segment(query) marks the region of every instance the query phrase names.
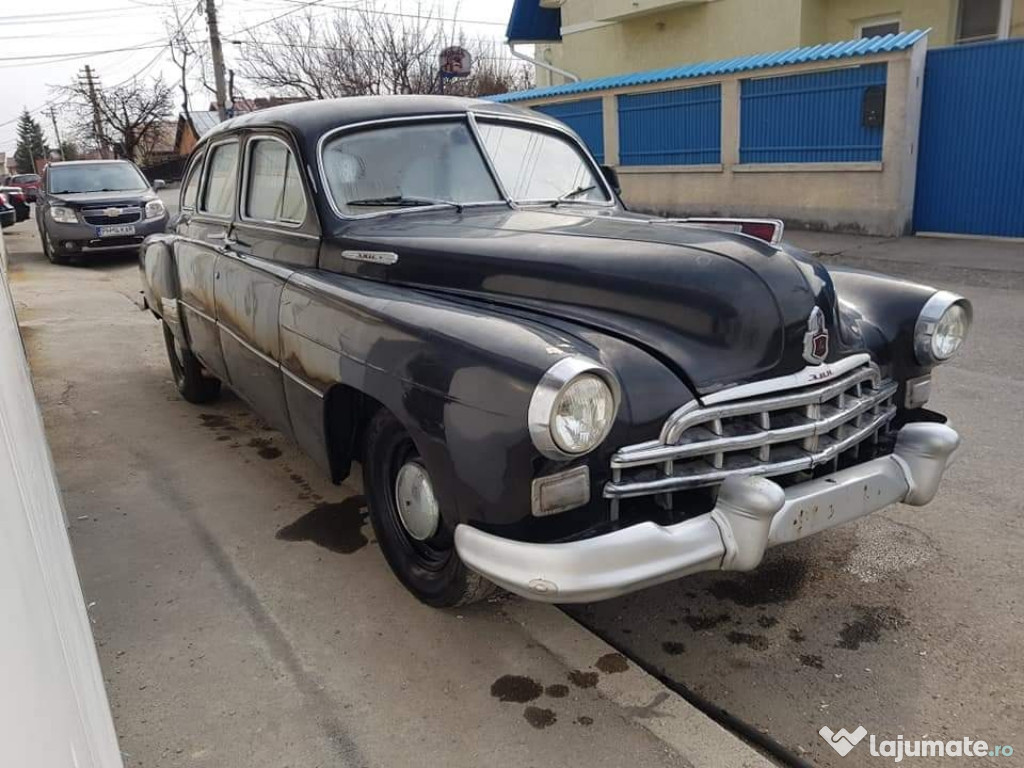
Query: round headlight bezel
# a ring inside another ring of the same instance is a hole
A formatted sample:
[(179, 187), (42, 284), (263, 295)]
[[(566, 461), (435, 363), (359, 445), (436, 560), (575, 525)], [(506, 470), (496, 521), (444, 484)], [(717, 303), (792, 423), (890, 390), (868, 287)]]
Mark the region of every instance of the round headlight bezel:
[[(915, 327), (914, 336), (914, 350), (917, 361), (923, 366), (932, 366), (947, 362), (955, 357), (960, 351), (969, 334), (973, 319), (973, 312), (970, 302), (960, 295), (946, 291), (938, 291), (921, 308)], [(947, 314), (956, 307), (965, 314), (966, 329), (960, 342), (950, 354), (943, 356), (937, 354), (933, 344), (936, 331)]]
[[(621, 391), (617, 379), (608, 369), (596, 362), (582, 356), (569, 356), (561, 359), (547, 370), (535, 388), (529, 405), (528, 422), (531, 439), (539, 452), (546, 457), (557, 460), (567, 460), (583, 456), (597, 448), (607, 437), (615, 421), (621, 401)], [(571, 452), (560, 446), (554, 434), (554, 419), (564, 394), (573, 383), (582, 376), (593, 376), (600, 380), (608, 389), (611, 394), (613, 408), (609, 418), (592, 445), (581, 451)]]

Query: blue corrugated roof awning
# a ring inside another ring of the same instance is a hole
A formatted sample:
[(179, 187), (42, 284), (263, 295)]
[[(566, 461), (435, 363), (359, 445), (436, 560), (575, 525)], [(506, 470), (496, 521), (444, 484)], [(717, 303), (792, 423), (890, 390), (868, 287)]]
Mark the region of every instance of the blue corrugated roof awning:
[(561, 42), (561, 12), (559, 8), (542, 8), (539, 0), (515, 0), (505, 35), (510, 43), (547, 42)]
[[(930, 30), (915, 30), (896, 34), (816, 45), (776, 52), (755, 54), (731, 59), (699, 62), (661, 69), (580, 81), (561, 85), (503, 94), (488, 98), (497, 102), (511, 102), (583, 93), (683, 79), (732, 74), (766, 68), (802, 63), (845, 59), (874, 54), (907, 50), (927, 35)], [(538, 0), (533, 0), (536, 7)]]

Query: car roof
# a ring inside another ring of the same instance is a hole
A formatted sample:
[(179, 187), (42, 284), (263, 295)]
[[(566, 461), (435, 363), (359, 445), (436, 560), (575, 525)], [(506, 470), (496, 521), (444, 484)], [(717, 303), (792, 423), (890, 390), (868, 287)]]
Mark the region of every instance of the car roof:
[(47, 167), (83, 166), (81, 165), (111, 164), (133, 164), (129, 161), (124, 159), (94, 159), (90, 160), (62, 161), (49, 163)]
[(393, 118), (438, 115), (456, 115), (468, 113), (526, 117), (557, 125), (558, 121), (534, 111), (480, 99), (433, 95), (391, 95), (387, 96), (362, 96), (292, 103), (242, 114), (222, 123), (203, 137), (205, 143), (228, 131), (244, 128), (284, 128), (307, 140), (317, 137), (327, 130), (365, 122)]

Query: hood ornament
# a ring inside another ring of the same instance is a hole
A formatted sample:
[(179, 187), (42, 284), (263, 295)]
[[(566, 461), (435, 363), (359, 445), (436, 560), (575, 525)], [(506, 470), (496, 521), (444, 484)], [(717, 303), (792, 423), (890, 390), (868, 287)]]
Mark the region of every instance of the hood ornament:
[(829, 334), (826, 328), (824, 312), (816, 305), (811, 311), (807, 321), (808, 331), (804, 334), (803, 345), (803, 357), (807, 362), (815, 365), (822, 363), (828, 354)]

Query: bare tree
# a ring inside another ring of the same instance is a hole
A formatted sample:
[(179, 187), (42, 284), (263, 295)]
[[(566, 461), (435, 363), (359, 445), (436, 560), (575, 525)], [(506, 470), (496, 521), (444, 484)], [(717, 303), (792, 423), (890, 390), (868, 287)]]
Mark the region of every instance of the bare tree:
[(196, 15), (196, 9), (183, 19), (178, 6), (172, 2), (174, 17), (173, 21), (167, 20), (165, 24), (167, 32), (171, 58), (179, 71), (178, 86), (182, 95), (181, 109), (187, 121), (191, 122), (188, 81), (188, 76), (191, 58), (194, 64), (198, 55), (194, 44), (191, 40), (192, 32), (192, 27), (190, 23)]
[[(162, 122), (172, 111), (172, 89), (161, 77), (149, 80), (134, 80), (96, 91), (97, 104), (107, 137), (113, 141), (118, 155), (127, 159), (142, 160), (147, 147), (152, 147), (157, 140)], [(92, 109), (89, 91), (83, 84), (76, 82), (60, 90), (69, 98), (71, 107), (78, 114), (80, 123), (86, 125), (92, 121)]]
[[(459, 30), (447, 30), (432, 9), (418, 8), (418, 12), (399, 16), (367, 9), (344, 9), (326, 18), (309, 10), (302, 14), (283, 17), (258, 34), (252, 33), (242, 46), (241, 74), (258, 87), (277, 94), (315, 99), (345, 96), (437, 92), (443, 87), (446, 92), (469, 96), (489, 95), (532, 86), (532, 70), (502, 53), (493, 41), (466, 42)], [(461, 40), (475, 57), (474, 75), (441, 84), (438, 78), (438, 55), (452, 40)]]

